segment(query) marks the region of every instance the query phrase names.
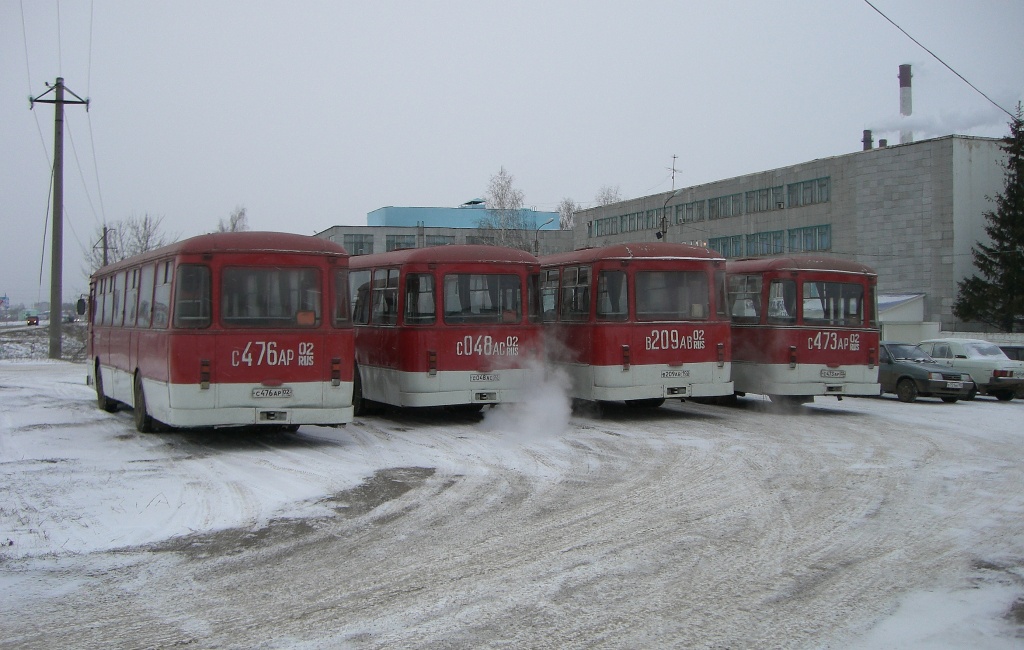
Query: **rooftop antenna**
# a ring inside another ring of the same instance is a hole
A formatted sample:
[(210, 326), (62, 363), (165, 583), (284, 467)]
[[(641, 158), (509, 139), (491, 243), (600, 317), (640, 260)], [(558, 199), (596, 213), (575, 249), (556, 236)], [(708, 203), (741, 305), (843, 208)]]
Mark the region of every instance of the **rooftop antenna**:
[(672, 185), (672, 189), (674, 192), (675, 175), (678, 170), (675, 167), (675, 163), (677, 159), (677, 155), (673, 154), (672, 157), (672, 167), (668, 168), (671, 172)]

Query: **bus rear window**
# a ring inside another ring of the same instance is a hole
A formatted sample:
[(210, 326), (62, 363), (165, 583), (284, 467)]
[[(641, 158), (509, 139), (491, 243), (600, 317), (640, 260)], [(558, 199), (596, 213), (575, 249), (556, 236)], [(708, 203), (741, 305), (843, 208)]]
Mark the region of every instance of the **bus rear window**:
[(663, 320), (672, 321), (696, 319), (707, 319), (709, 315), (710, 297), (708, 277), (704, 272), (680, 271), (643, 271), (636, 274), (636, 314), (638, 320)]
[(444, 317), (445, 323), (463, 323), (467, 322), (480, 323), (520, 323), (523, 315), (521, 282), (519, 276), (513, 275), (478, 274), (453, 274), (445, 276), (443, 290)]
[(864, 285), (849, 283), (804, 281), (802, 294), (803, 300), (803, 323), (808, 324), (823, 324), (853, 326), (862, 326), (864, 322)]
[(186, 264), (181, 266), (177, 269), (174, 293), (174, 326), (180, 328), (204, 328), (209, 326), (211, 321), (210, 276), (210, 270), (207, 266)]
[(322, 296), (320, 271), (312, 268), (289, 268), (233, 267), (224, 269), (221, 284), (221, 321), (224, 325), (234, 327), (275, 328), (312, 328), (320, 326)]

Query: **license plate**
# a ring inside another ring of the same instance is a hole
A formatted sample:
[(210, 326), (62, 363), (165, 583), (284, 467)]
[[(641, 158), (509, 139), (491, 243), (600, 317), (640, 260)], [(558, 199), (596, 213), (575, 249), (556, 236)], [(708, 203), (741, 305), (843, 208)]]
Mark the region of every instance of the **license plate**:
[(955, 382), (951, 381), (946, 384), (947, 389), (962, 389), (963, 387), (963, 382)]
[(495, 373), (483, 373), (479, 374), (470, 374), (470, 382), (495, 382), (500, 380), (499, 374)]
[(846, 374), (845, 370), (822, 369), (820, 372), (820, 376), (823, 378), (845, 378)]
[(663, 378), (684, 378), (689, 377), (689, 370), (669, 370), (667, 371), (662, 371), (661, 376)]
[(253, 398), (287, 398), (292, 396), (292, 388), (282, 387), (280, 388), (252, 388), (252, 394)]

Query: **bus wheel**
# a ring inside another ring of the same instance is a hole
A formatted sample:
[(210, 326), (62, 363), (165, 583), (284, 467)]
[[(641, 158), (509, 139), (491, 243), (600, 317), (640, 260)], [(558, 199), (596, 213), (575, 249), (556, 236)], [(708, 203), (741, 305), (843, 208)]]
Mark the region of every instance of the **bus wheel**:
[(896, 389), (897, 397), (899, 401), (909, 403), (914, 402), (918, 395), (918, 391), (913, 379), (905, 378), (898, 382)]
[(118, 407), (118, 403), (105, 395), (103, 386), (102, 375), (98, 363), (97, 364), (95, 374), (95, 386), (96, 390), (98, 407), (104, 411), (112, 413), (117, 411)]
[(359, 368), (356, 366), (353, 381), (352, 403), (354, 416), (363, 416), (367, 414), (368, 410), (366, 402), (363, 397), (360, 373)]
[(666, 400), (663, 398), (654, 398), (650, 399), (646, 399), (626, 400), (626, 404), (630, 407), (637, 408), (657, 408), (663, 405)]
[(134, 383), (134, 419), (137, 430), (142, 433), (149, 433), (154, 430), (152, 417), (148, 414), (142, 381), (140, 376), (136, 373)]

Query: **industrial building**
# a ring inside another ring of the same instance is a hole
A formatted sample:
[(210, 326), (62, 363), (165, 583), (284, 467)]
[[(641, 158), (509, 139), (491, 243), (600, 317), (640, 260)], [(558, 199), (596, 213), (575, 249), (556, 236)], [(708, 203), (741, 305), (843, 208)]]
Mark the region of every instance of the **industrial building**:
[[(495, 244), (494, 230), (479, 227), (480, 221), (487, 216), (485, 202), (481, 199), (474, 199), (456, 207), (383, 207), (368, 213), (366, 226), (334, 226), (316, 235), (342, 244), (350, 254), (357, 255), (385, 252), (403, 248), (417, 248), (455, 244)], [(524, 208), (520, 210), (518, 222), (524, 226), (523, 240), (533, 243), (531, 252), (543, 255), (572, 249), (573, 233), (559, 229), (559, 216), (557, 212), (538, 211)]]
[(975, 274), (971, 249), (977, 241), (986, 241), (984, 212), (995, 209), (990, 199), (1004, 190), (1006, 157), (998, 139), (953, 135), (895, 145), (874, 147), (870, 132), (865, 132), (863, 149), (856, 152), (643, 197), (577, 212), (574, 248), (659, 239), (704, 245), (730, 258), (796, 253), (820, 253), (858, 261), (876, 269), (882, 305), (898, 306), (903, 319), (909, 310), (926, 325), (905, 332), (969, 331), (973, 325), (957, 322), (952, 313), (958, 281)]

